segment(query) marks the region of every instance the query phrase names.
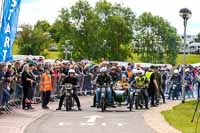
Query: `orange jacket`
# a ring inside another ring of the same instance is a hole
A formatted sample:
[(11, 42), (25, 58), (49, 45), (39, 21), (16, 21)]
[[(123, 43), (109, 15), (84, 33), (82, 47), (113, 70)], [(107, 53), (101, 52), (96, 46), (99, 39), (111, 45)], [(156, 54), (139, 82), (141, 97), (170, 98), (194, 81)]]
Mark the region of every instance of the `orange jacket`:
[(133, 71), (127, 71), (128, 77), (129, 78), (131, 78), (133, 73), (131, 72)]
[(40, 84), (40, 90), (43, 91), (51, 91), (53, 89), (52, 86), (51, 76), (48, 74), (44, 73), (43, 75), (42, 73)]

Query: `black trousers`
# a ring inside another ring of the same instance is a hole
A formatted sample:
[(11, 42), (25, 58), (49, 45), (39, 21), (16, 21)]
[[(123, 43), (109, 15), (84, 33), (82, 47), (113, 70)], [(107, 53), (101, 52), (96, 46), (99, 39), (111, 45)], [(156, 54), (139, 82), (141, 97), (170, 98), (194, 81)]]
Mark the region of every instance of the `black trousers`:
[(48, 104), (50, 100), (51, 92), (52, 91), (43, 91), (41, 92), (42, 98), (42, 107), (47, 107)]
[(155, 105), (155, 100), (157, 105), (159, 103), (158, 98), (156, 95), (156, 91), (154, 90), (150, 92), (151, 101), (151, 105)]
[(162, 89), (160, 89), (160, 94), (163, 100), (163, 103), (165, 103), (165, 101), (164, 90)]
[(96, 93), (93, 98), (93, 106), (96, 106)]
[(23, 89), (23, 97), (22, 104), (22, 108), (25, 109), (25, 107), (29, 107), (27, 108), (31, 107), (31, 104), (26, 104), (25, 100), (28, 99), (29, 99), (30, 101), (31, 97), (32, 92), (31, 94), (32, 91), (32, 87), (28, 87), (24, 86)]
[[(75, 93), (73, 93), (72, 96), (77, 104), (78, 108), (80, 108), (81, 107), (80, 102), (80, 101), (77, 94)], [(63, 104), (64, 99), (66, 95), (64, 93), (60, 98), (59, 107), (57, 108), (61, 109)]]

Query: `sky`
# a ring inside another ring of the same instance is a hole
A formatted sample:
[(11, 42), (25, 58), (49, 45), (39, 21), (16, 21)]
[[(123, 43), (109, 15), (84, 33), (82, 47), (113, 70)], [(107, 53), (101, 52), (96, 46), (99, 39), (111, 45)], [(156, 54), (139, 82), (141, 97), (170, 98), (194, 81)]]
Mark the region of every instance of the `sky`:
[[(187, 8), (191, 10), (192, 12), (192, 16), (189, 20), (188, 22), (187, 33), (191, 35), (195, 35), (199, 33), (200, 31), (200, 14), (199, 16), (200, 10), (200, 0), (106, 0), (112, 3), (123, 3), (123, 5), (129, 7), (135, 12), (137, 16), (141, 15), (144, 12), (150, 12), (154, 15), (158, 15), (164, 17), (167, 21), (171, 23), (172, 26), (176, 27), (179, 34), (183, 34), (183, 21), (181, 17), (179, 15), (179, 10), (182, 8)], [(75, 4), (78, 0), (22, 0), (20, 15), (19, 20), (19, 24), (29, 24), (34, 25), (37, 21), (38, 20), (46, 20), (52, 23), (54, 22), (56, 17), (57, 17), (61, 8), (66, 7), (68, 8)], [(93, 7), (98, 0), (88, 0)]]

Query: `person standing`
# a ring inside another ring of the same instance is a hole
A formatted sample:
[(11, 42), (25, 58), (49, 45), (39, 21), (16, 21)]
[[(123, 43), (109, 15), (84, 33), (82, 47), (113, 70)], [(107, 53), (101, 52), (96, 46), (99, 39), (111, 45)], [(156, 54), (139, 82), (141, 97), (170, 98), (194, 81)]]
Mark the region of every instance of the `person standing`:
[(34, 81), (32, 76), (29, 71), (29, 65), (27, 64), (25, 65), (24, 65), (22, 73), (22, 78), (23, 94), (23, 99), (22, 104), (23, 102), (22, 107), (24, 109), (33, 109), (31, 106), (31, 98), (30, 94), (32, 90), (33, 83)]
[[(1, 109), (2, 103), (3, 89), (3, 84), (5, 76), (5, 64), (0, 64), (0, 107)], [(1, 111), (2, 110), (0, 110), (0, 111)]]
[(52, 87), (52, 83), (51, 74), (50, 76), (49, 71), (47, 67), (45, 67), (44, 70), (44, 72), (41, 77), (40, 88), (42, 100), (42, 108), (45, 109), (49, 109), (49, 107), (47, 106), (50, 100), (51, 92), (53, 88)]
[[(165, 103), (164, 89), (162, 87), (162, 78), (161, 74), (158, 69), (158, 67), (155, 68), (155, 73), (154, 71), (156, 79), (158, 86), (159, 91), (158, 89), (159, 93), (158, 91), (158, 97), (157, 97), (159, 100), (160, 96), (161, 96), (163, 100), (163, 103)], [(159, 102), (158, 100), (156, 104), (159, 104)]]
[(156, 78), (157, 80), (156, 75), (155, 73), (157, 68), (154, 66), (153, 66), (150, 68), (155, 70), (154, 71), (151, 75), (150, 78), (149, 88), (149, 92), (151, 97), (151, 106), (153, 107), (158, 106), (155, 104), (155, 100), (156, 98), (156, 103), (158, 103), (158, 99), (157, 99), (159, 96), (159, 88)]

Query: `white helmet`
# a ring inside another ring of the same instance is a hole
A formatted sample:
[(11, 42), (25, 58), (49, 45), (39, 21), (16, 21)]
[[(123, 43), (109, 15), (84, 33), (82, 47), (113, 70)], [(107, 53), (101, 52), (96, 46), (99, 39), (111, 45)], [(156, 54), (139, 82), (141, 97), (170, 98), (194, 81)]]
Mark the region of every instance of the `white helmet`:
[(102, 67), (100, 70), (100, 73), (107, 72), (107, 68), (106, 67)]
[(174, 72), (176, 74), (180, 73), (179, 72), (178, 69), (175, 69)]
[(69, 72), (70, 73), (75, 73), (75, 70), (74, 69), (70, 69)]
[(133, 69), (132, 72), (134, 74), (136, 74), (138, 70), (137, 69)]
[(139, 70), (138, 69), (137, 74), (140, 74), (144, 75), (144, 71), (143, 70)]

